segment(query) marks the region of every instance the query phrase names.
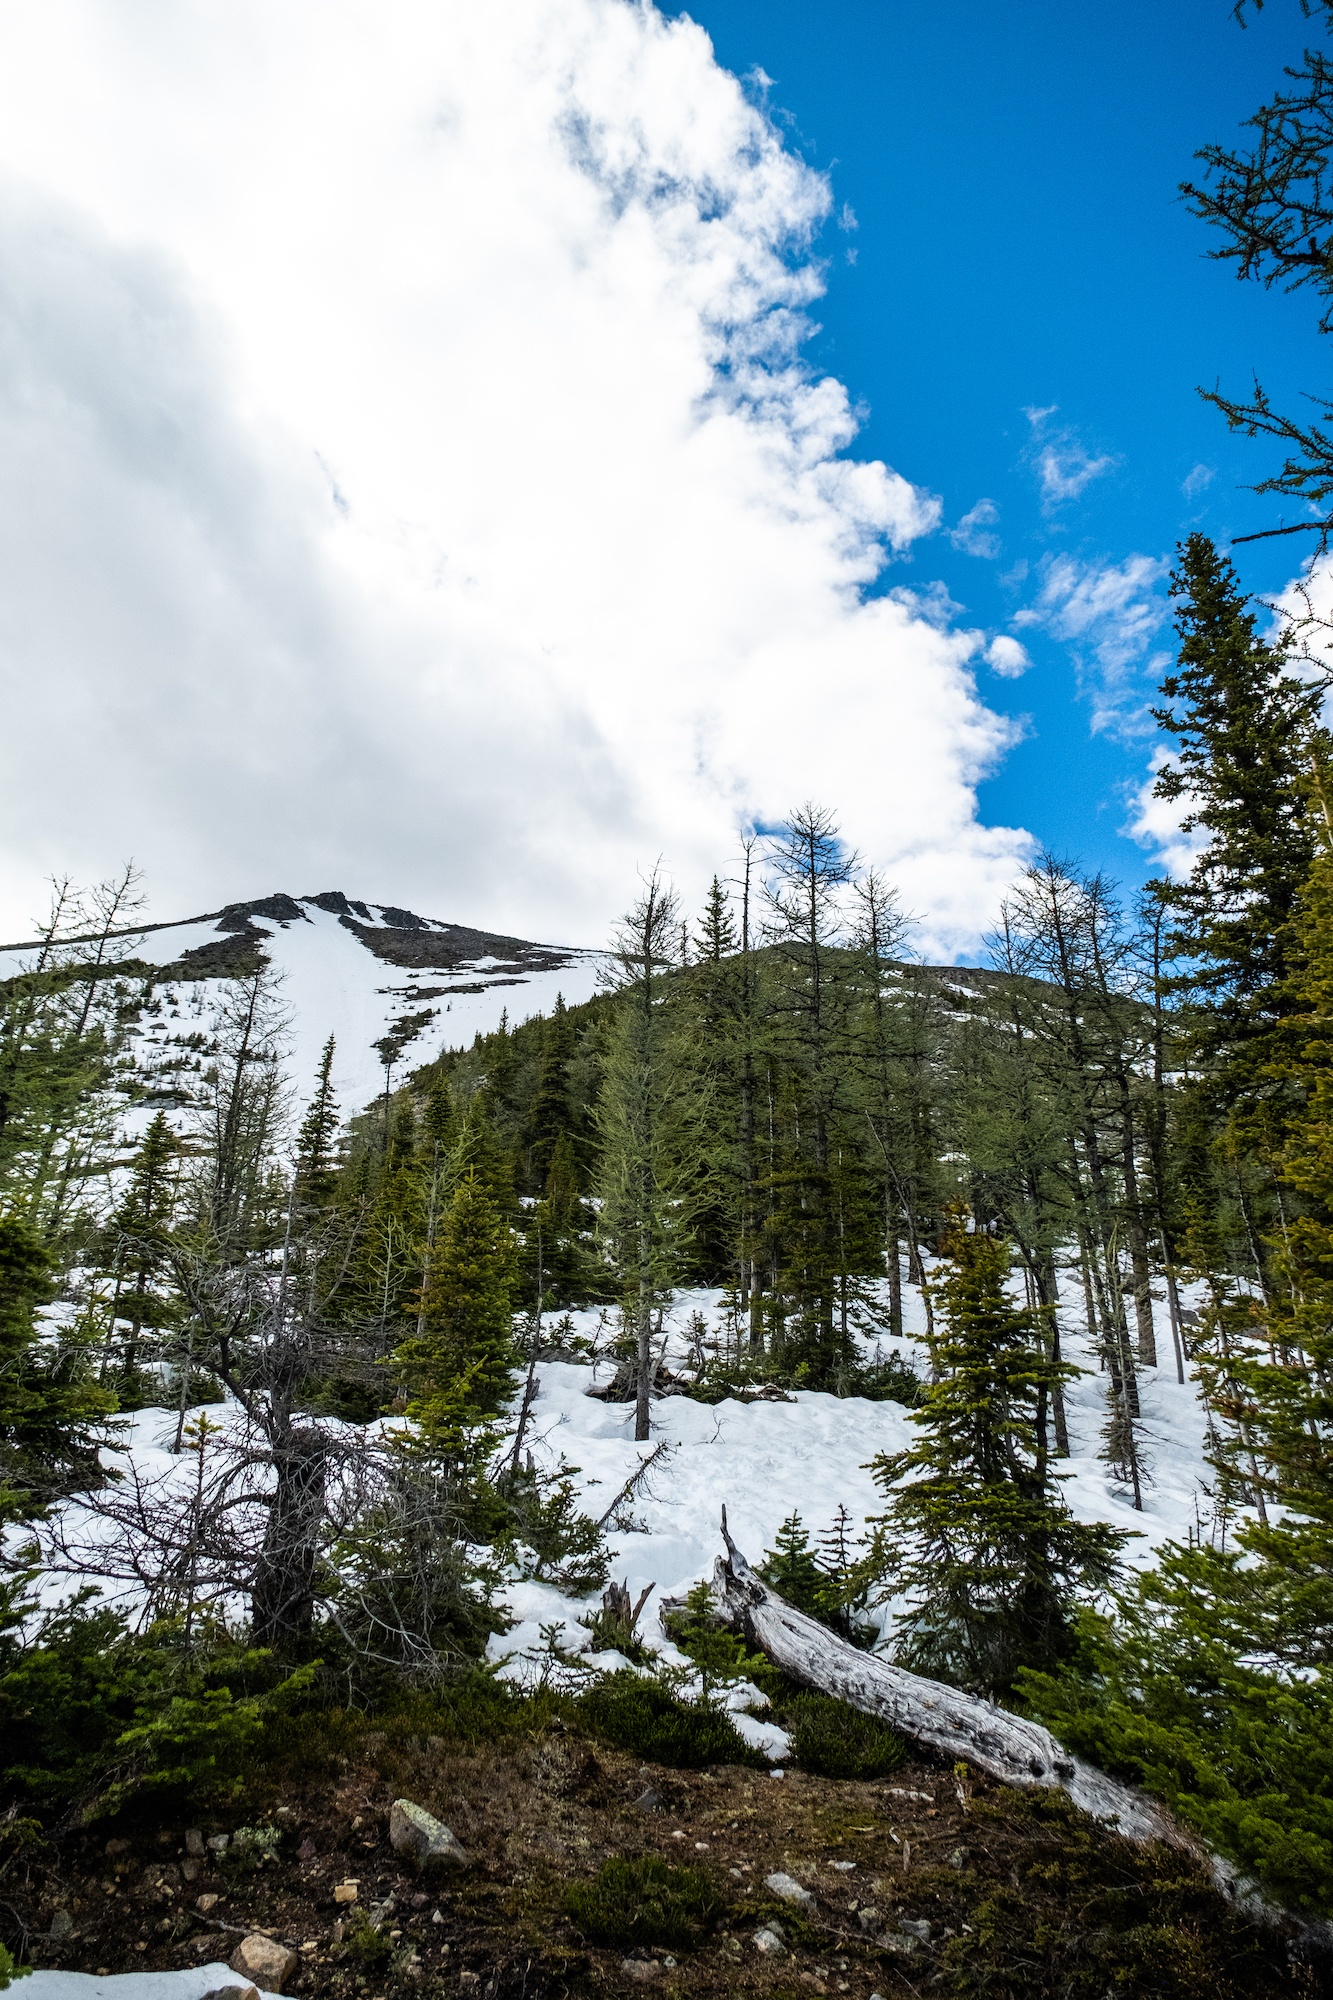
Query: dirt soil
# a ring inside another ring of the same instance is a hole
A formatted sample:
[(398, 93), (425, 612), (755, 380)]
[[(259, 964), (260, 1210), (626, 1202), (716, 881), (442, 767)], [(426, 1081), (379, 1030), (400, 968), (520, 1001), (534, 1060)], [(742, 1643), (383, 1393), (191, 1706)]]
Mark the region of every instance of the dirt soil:
[[(666, 1996), (762, 1995), (779, 2000), (826, 1994), (894, 2000), (929, 1994), (1104, 2000), (1147, 1993), (1219, 2000), (1333, 1994), (1328, 1968), (1291, 1957), (1281, 1939), (1241, 1923), (1186, 1862), (1124, 1843), (1080, 1817), (1059, 1794), (1013, 1792), (963, 1772), (913, 1764), (874, 1784), (733, 1768), (688, 1773), (651, 1766), (558, 1725), (516, 1742), (465, 1749), (441, 1739), (369, 1733), (337, 1770), (288, 1783), (240, 1809), (187, 1822), (95, 1825), (53, 1847), (31, 1846), (0, 1888), (33, 1964), (96, 1971), (175, 1968), (229, 1957), (245, 1935), (262, 1930), (298, 1954), (283, 1991), (299, 1996), (469, 1995), (471, 2000), (579, 2000), (651, 1990)], [(592, 1945), (560, 1907), (569, 1880), (592, 1877), (609, 1857), (647, 1854), (708, 1869), (725, 1902), (721, 1919), (689, 1953)], [(449, 1824), (471, 1862), (439, 1884), (421, 1882), (389, 1847), (387, 1818), (395, 1797), (412, 1799)], [(765, 1878), (781, 1871), (815, 1899), (802, 1907), (766, 1889)], [(240, 1825), (265, 1829), (261, 1859), (234, 1838)], [(229, 1851), (189, 1851), (225, 1832)], [(774, 1922), (777, 1950), (755, 1941)]]

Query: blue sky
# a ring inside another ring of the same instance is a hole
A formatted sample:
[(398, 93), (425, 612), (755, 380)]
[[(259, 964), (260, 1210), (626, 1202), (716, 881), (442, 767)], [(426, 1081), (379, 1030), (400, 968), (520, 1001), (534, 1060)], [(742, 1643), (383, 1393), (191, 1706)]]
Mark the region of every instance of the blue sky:
[[(1269, 448), (1235, 436), (1194, 391), (1201, 382), (1242, 392), (1255, 372), (1280, 402), (1324, 382), (1310, 302), (1243, 284), (1206, 254), (1212, 235), (1175, 196), (1196, 149), (1211, 138), (1228, 143), (1318, 31), (1293, 0), (1277, 0), (1242, 30), (1224, 0), (1081, 0), (1079, 5), (977, 0), (702, 0), (686, 10), (710, 32), (719, 60), (739, 74), (763, 71), (766, 103), (804, 159), (832, 175), (838, 215), (851, 208), (856, 229), (826, 228), (827, 291), (808, 352), (814, 367), (835, 372), (869, 411), (856, 445), (942, 495), (952, 524), (983, 498), (995, 503), (995, 556), (968, 554), (936, 534), (887, 572), (885, 587), (942, 580), (968, 620), (1003, 629), (1039, 596), (1044, 564), (1065, 556), (1093, 574), (1137, 556), (1160, 560), (1194, 527), (1220, 540), (1273, 522), (1272, 503), (1243, 489), (1269, 467)], [(1131, 883), (1149, 871), (1142, 848), (1124, 836), (1126, 788), (1140, 785), (1154, 738), (1141, 713), (1152, 659), (1170, 640), (1169, 625), (1147, 635), (1098, 728), (1097, 623), (1075, 642), (1030, 623), (1020, 631), (1035, 666), (1019, 680), (983, 675), (986, 700), (1029, 726), (979, 795), (984, 818), (1028, 826), (1042, 839)], [(1292, 540), (1236, 552), (1248, 589), (1276, 591), (1292, 572)], [(1040, 456), (1048, 445), (1055, 477), (1074, 484), (1100, 459), (1111, 462), (1065, 501), (1043, 503)], [(1055, 408), (1038, 429), (1023, 412)]]

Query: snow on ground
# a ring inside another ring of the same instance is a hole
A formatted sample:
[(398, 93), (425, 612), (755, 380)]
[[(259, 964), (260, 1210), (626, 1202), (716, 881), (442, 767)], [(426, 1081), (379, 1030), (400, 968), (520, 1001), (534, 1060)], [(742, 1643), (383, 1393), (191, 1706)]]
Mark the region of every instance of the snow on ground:
[[(798, 1390), (790, 1402), (700, 1404), (681, 1396), (655, 1402), (651, 1442), (633, 1442), (633, 1405), (606, 1404), (586, 1394), (590, 1387), (609, 1378), (612, 1365), (551, 1362), (543, 1366), (528, 1439), (537, 1461), (553, 1468), (561, 1457), (581, 1468), (577, 1482), (586, 1512), (600, 1516), (648, 1454), (663, 1442), (668, 1446), (624, 1510), (632, 1526), (610, 1534), (613, 1577), (627, 1582), (634, 1597), (649, 1583), (657, 1585), (641, 1623), (649, 1644), (664, 1644), (654, 1613), (663, 1596), (680, 1596), (711, 1571), (722, 1546), (718, 1524), (724, 1504), (735, 1543), (756, 1564), (793, 1510), (815, 1539), (845, 1504), (857, 1535), (884, 1503), (867, 1467), (876, 1455), (904, 1449), (917, 1433), (906, 1409), (896, 1404)], [(1107, 1379), (1068, 1310), (1063, 1316), (1066, 1356), (1086, 1371), (1065, 1392), (1072, 1456), (1061, 1464), (1066, 1500), (1078, 1519), (1109, 1522), (1136, 1534), (1124, 1553), (1128, 1565), (1147, 1569), (1165, 1541), (1184, 1541), (1208, 1505), (1200, 1499), (1205, 1419), (1196, 1382), (1176, 1383), (1168, 1325), (1158, 1326), (1159, 1351), (1167, 1365), (1140, 1370), (1145, 1455), (1150, 1474), (1139, 1513), (1129, 1491), (1100, 1459)], [(529, 1678), (543, 1649), (542, 1626), (559, 1624), (561, 1643), (578, 1652), (588, 1643), (577, 1608), (544, 1583), (523, 1583), (507, 1593), (516, 1626), (491, 1641), (490, 1654), (512, 1677)], [(699, 1313), (720, 1328), (721, 1294), (701, 1291), (678, 1295), (669, 1352), (678, 1357), (689, 1314)], [(918, 1292), (904, 1288), (907, 1324), (925, 1325)], [(594, 1332), (595, 1313), (570, 1315), (576, 1334)], [(902, 1349), (924, 1373), (925, 1350), (908, 1338)], [(890, 1604), (871, 1614), (887, 1634), (896, 1608)]]
[[(661, 1602), (709, 1576), (722, 1546), (719, 1525), (724, 1505), (733, 1539), (758, 1564), (793, 1511), (816, 1540), (845, 1505), (855, 1537), (884, 1505), (869, 1468), (876, 1456), (905, 1449), (917, 1434), (907, 1409), (897, 1404), (799, 1390), (783, 1401), (700, 1403), (681, 1395), (654, 1401), (650, 1441), (634, 1442), (632, 1405), (604, 1403), (587, 1392), (609, 1378), (615, 1364), (604, 1358), (541, 1362), (524, 1446), (544, 1468), (573, 1467), (581, 1506), (595, 1518), (610, 1515), (611, 1572), (634, 1596), (653, 1585), (640, 1625), (641, 1637), (668, 1662), (687, 1666), (659, 1624)], [(1106, 1521), (1135, 1533), (1124, 1558), (1132, 1567), (1149, 1567), (1164, 1542), (1185, 1540), (1207, 1514), (1204, 1413), (1195, 1381), (1176, 1383), (1168, 1326), (1157, 1327), (1164, 1367), (1140, 1370), (1146, 1479), (1141, 1513), (1100, 1456), (1107, 1384), (1072, 1309), (1062, 1313), (1066, 1357), (1085, 1371), (1066, 1391), (1071, 1457), (1060, 1464), (1067, 1503), (1083, 1521)], [(604, 1670), (624, 1664), (618, 1654), (592, 1655), (585, 1619), (597, 1608), (597, 1594), (575, 1601), (547, 1582), (514, 1579), (503, 1593), (513, 1624), (487, 1647), (502, 1676), (529, 1683), (552, 1667), (548, 1641)], [(107, 1460), (180, 1491), (199, 1469), (194, 1454), (174, 1455), (176, 1412), (148, 1408), (126, 1420), (119, 1450)], [(668, 1359), (678, 1367), (701, 1317), (717, 1342), (726, 1339), (721, 1293), (703, 1290), (678, 1293), (666, 1325)], [(88, 1545), (83, 1578), (51, 1566), (41, 1580), (41, 1597), (48, 1605), (99, 1579), (95, 1550), (109, 1525), (85, 1514), (78, 1526)], [(774, 1758), (786, 1754), (783, 1732), (739, 1709), (764, 1705), (756, 1689), (740, 1688), (730, 1697), (741, 1732)], [(604, 1348), (611, 1325), (606, 1312), (590, 1308), (564, 1316), (561, 1338)], [(229, 1401), (198, 1412), (230, 1433), (244, 1430), (243, 1413)], [(132, 1612), (143, 1599), (137, 1584), (102, 1581), (104, 1596)], [(887, 1639), (900, 1606), (887, 1602), (869, 1613)], [(907, 1325), (924, 1325), (920, 1296), (905, 1287)], [(630, 1497), (621, 1499), (626, 1485), (653, 1452), (659, 1456)], [(924, 1373), (925, 1349), (909, 1335), (902, 1351)]]
[[(512, 1024), (552, 1011), (558, 994), (571, 1006), (593, 997), (604, 957), (599, 951), (560, 949), (558, 964), (536, 967), (486, 954), (460, 964), (445, 942), (451, 927), (429, 923), (427, 932), (440, 929), (442, 964), (404, 967), (381, 960), (335, 913), (298, 897), (302, 918), (285, 921), (251, 915), (252, 929), (264, 937), (264, 953), (280, 976), (280, 998), (291, 1017), (289, 1075), (299, 1096), (308, 1096), (325, 1041), (331, 1032), (336, 1039), (335, 1082), (345, 1114), (362, 1108), (384, 1091), (385, 1073), (377, 1044), (402, 1021), (419, 1021), (402, 1054), (394, 1081), (444, 1051), (470, 1045), (476, 1034), (494, 1031), (506, 1012)], [(167, 1088), (201, 1067), (205, 1057), (187, 1038), (207, 1033), (223, 980), (167, 982), (156, 989), (157, 1012), (143, 1014), (131, 1035), (134, 1063)], [(121, 941), (137, 958), (162, 967), (227, 934), (213, 918), (154, 928)], [(0, 952), (0, 976), (9, 976), (31, 960), (32, 953)], [(370, 906), (366, 928), (393, 928), (381, 906)], [(137, 1137), (142, 1120), (129, 1120), (129, 1137)]]
[(136, 1972), (106, 1976), (43, 1968), (25, 1975), (11, 1990), (23, 2000), (199, 2000), (218, 1989), (243, 1987), (250, 1982), (224, 1964), (213, 1962), (194, 1969), (160, 1972)]

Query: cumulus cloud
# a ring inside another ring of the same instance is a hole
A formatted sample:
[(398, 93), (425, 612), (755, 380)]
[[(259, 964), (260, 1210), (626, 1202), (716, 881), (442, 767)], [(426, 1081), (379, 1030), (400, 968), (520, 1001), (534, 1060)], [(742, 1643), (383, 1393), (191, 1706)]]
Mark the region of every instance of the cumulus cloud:
[(1155, 785), (1159, 772), (1171, 763), (1170, 754), (1159, 746), (1150, 760), (1148, 777), (1131, 796), (1131, 817), (1123, 830), (1147, 849), (1156, 863), (1174, 880), (1183, 880), (1207, 840), (1202, 830), (1185, 831), (1181, 823), (1190, 813), (1194, 800), (1187, 792), (1172, 800), (1155, 796)]
[(1070, 646), (1083, 690), (1091, 702), (1093, 730), (1131, 735), (1151, 725), (1146, 703), (1170, 655), (1153, 645), (1168, 616), (1168, 605), (1159, 588), (1169, 566), (1162, 560), (1135, 553), (1118, 565), (1083, 562), (1066, 554), (1051, 558), (1043, 565), (1041, 587), (1035, 602), (1016, 613), (1013, 622), (1020, 627), (1043, 629)]
[(851, 456), (857, 424), (845, 387), (801, 360), (819, 276), (811, 247), (832, 199), (692, 24), (624, 0), (506, 0), (475, 10), (411, 0), (239, 0), (222, 10), (205, 0), (0, 0), (0, 549), (7, 726), (0, 752), (6, 927), (22, 929), (45, 868), (100, 873), (131, 852), (147, 869), (159, 915), (260, 891), (333, 887), (552, 938), (595, 941), (632, 888), (635, 866), (662, 853), (693, 893), (746, 824), (813, 795), (841, 808), (848, 837), (895, 872), (942, 950), (973, 937), (1030, 844), (1024, 832), (978, 824), (974, 789), (1012, 734), (978, 699), (970, 664), (983, 642), (870, 585), (939, 520), (939, 503), (888, 465)]
[(1008, 635), (1001, 634), (994, 637), (987, 648), (985, 658), (993, 671), (1004, 678), (1018, 678), (1030, 668), (1032, 661), (1024, 646), (1017, 640)]
[(1203, 463), (1197, 463), (1182, 482), (1181, 491), (1188, 498), (1193, 498), (1206, 489), (1215, 477), (1215, 469)]
[(1074, 430), (1067, 427), (1053, 427), (1051, 422), (1059, 406), (1038, 407), (1030, 407), (1025, 410), (1032, 432), (1032, 441), (1028, 455), (1036, 471), (1044, 508), (1050, 513), (1066, 502), (1079, 497), (1091, 482), (1113, 469), (1117, 462), (1112, 455), (1094, 455), (1087, 450)]
[(950, 542), (962, 552), (990, 560), (998, 558), (1001, 548), (1000, 540), (991, 530), (999, 515), (998, 506), (988, 498), (982, 498), (960, 518), (955, 527), (947, 531)]

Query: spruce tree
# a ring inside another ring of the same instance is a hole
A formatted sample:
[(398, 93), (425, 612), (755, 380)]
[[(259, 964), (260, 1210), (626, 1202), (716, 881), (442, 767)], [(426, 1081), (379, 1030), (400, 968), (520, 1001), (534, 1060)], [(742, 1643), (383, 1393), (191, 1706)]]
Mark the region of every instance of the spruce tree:
[(130, 1330), (121, 1355), (122, 1401), (127, 1408), (138, 1387), (136, 1377), (140, 1337), (145, 1328), (156, 1330), (175, 1324), (179, 1305), (162, 1279), (169, 1266), (167, 1236), (176, 1210), (181, 1146), (164, 1113), (159, 1111), (151, 1122), (133, 1162), (129, 1187), (110, 1220), (115, 1245), (116, 1287), (112, 1310), (113, 1326), (127, 1321)]
[(538, 1188), (544, 1186), (554, 1150), (561, 1137), (573, 1135), (576, 1124), (570, 1093), (570, 1068), (576, 1051), (572, 1026), (562, 997), (558, 994), (553, 1015), (544, 1025), (536, 1086), (528, 1114), (529, 1150), (532, 1183)]
[(1078, 1524), (1063, 1501), (1043, 1443), (1042, 1411), (1062, 1370), (1049, 1357), (1037, 1312), (1013, 1305), (1007, 1291), (1011, 1254), (1004, 1240), (968, 1230), (957, 1216), (945, 1243), (945, 1276), (935, 1280), (937, 1381), (923, 1388), (919, 1406), (909, 1414), (920, 1435), (908, 1450), (876, 1458), (872, 1471), (889, 1504), (877, 1524), (874, 1563), (881, 1589), (907, 1595), (911, 1607), (898, 1626), (897, 1657), (907, 1666), (984, 1695), (1006, 1694), (1020, 1668), (1049, 1666), (1070, 1650), (1072, 1611), (1081, 1591), (1104, 1587), (1114, 1573), (1124, 1534), (1109, 1527)]
[(308, 1212), (324, 1209), (331, 1203), (337, 1185), (339, 1113), (332, 1082), (335, 1039), (331, 1033), (324, 1046), (316, 1076), (316, 1088), (299, 1130), (295, 1154), (293, 1195), (296, 1207)]
[(461, 1398), (469, 1409), (484, 1416), (496, 1413), (507, 1395), (516, 1355), (512, 1329), (517, 1270), (513, 1235), (482, 1181), (470, 1172), (456, 1186), (422, 1287), (417, 1334), (400, 1343), (392, 1355), (393, 1370), (409, 1392), (408, 1414), (418, 1422), (426, 1438), (456, 1425)]
[(1156, 796), (1188, 803), (1182, 826), (1203, 842), (1186, 881), (1154, 885), (1175, 919), (1175, 948), (1186, 960), (1193, 1052), (1207, 1075), (1211, 1096), (1223, 1111), (1242, 1099), (1272, 1094), (1260, 1068), (1271, 1050), (1274, 1028), (1285, 1012), (1296, 900), (1314, 859), (1314, 823), (1308, 792), (1309, 740), (1323, 700), (1321, 688), (1288, 672), (1284, 648), (1262, 639), (1232, 565), (1203, 534), (1195, 533), (1182, 546), (1170, 588), (1178, 603), (1179, 664), (1161, 683), (1165, 704), (1152, 713), (1176, 745), (1155, 783)]
[(32, 1513), (45, 1501), (80, 1484), (101, 1480), (97, 1448), (106, 1436), (105, 1419), (116, 1407), (115, 1398), (92, 1380), (84, 1345), (66, 1337), (42, 1337), (36, 1318), (37, 1309), (53, 1300), (56, 1291), (49, 1252), (31, 1226), (19, 1216), (0, 1216), (0, 1519)]

